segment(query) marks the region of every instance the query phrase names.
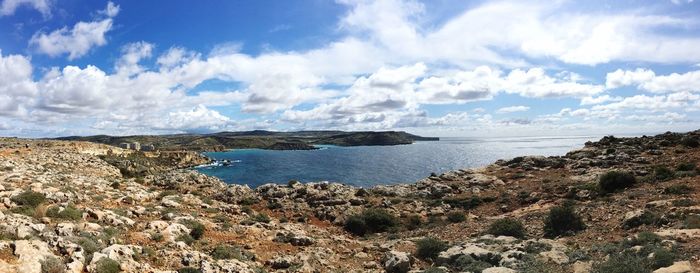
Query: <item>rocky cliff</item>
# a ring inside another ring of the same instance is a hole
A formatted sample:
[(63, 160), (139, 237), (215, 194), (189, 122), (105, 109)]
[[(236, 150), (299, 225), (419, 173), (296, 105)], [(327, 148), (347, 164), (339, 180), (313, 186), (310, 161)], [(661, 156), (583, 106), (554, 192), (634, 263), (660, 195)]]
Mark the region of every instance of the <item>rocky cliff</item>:
[(435, 175), (410, 184), (361, 188), (329, 182), (270, 184), (253, 189), (240, 185), (226, 185), (217, 179), (180, 168), (179, 162), (197, 160), (186, 155), (172, 155), (178, 160), (146, 161), (157, 167), (130, 177), (112, 159), (138, 165), (140, 159), (128, 151), (99, 144), (65, 141), (0, 139), (0, 272), (397, 272), (692, 272), (700, 266), (700, 177), (698, 172), (700, 131), (681, 134), (669, 133), (651, 137), (627, 138), (607, 137), (563, 156), (547, 157), (524, 156), (500, 161), (482, 168), (457, 170)]

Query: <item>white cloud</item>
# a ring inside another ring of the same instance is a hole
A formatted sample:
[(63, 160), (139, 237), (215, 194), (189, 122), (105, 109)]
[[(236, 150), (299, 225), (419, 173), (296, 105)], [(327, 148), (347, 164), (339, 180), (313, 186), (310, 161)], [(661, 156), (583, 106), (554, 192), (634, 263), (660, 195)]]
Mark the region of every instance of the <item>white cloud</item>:
[(116, 16), (120, 8), (109, 1), (107, 8), (101, 12), (108, 17), (98, 21), (84, 22), (78, 22), (69, 30), (67, 26), (48, 33), (40, 32), (35, 33), (30, 39), (29, 44), (37, 49), (38, 52), (54, 57), (68, 53), (68, 59), (71, 60), (81, 57), (88, 53), (92, 48), (105, 45), (107, 41), (105, 34), (112, 29), (113, 22), (112, 17)]
[(600, 95), (602, 96), (594, 97), (587, 97), (581, 98), (580, 106), (581, 105), (592, 105), (599, 104), (610, 101), (619, 101), (623, 99), (622, 97), (613, 97), (609, 95)]
[(496, 112), (502, 114), (507, 113), (522, 112), (527, 111), (531, 108), (527, 106), (510, 106), (508, 107), (499, 108)]
[(32, 78), (32, 66), (29, 59), (20, 55), (13, 55), (3, 56), (0, 50), (0, 115), (21, 115), (25, 113), (25, 104), (30, 103), (37, 94), (37, 87)]
[[(166, 123), (168, 125), (161, 128), (169, 130), (175, 129), (187, 131), (196, 130), (204, 130), (213, 131), (222, 130), (233, 122), (227, 117), (214, 110), (209, 109), (201, 104), (192, 109), (184, 111), (169, 112)], [(158, 124), (154, 124), (154, 128), (158, 128)]]
[(3, 0), (0, 6), (0, 17), (14, 14), (15, 11), (21, 6), (25, 5), (29, 6), (38, 11), (46, 18), (51, 16), (51, 0)]
[(140, 41), (142, 42), (137, 42), (128, 44), (122, 48), (122, 55), (116, 64), (116, 69), (119, 73), (127, 75), (127, 76), (137, 74), (143, 71), (143, 68), (138, 64), (142, 59), (150, 57), (154, 48), (154, 45), (146, 42)]
[(610, 88), (616, 88), (626, 86), (636, 86), (638, 89), (650, 92), (657, 93), (680, 92), (685, 91), (696, 92), (700, 91), (700, 70), (690, 71), (683, 73), (672, 73), (668, 75), (657, 75), (651, 70), (638, 68), (633, 71), (619, 69), (606, 75), (606, 85)]
[(515, 69), (509, 73), (505, 80), (504, 87), (505, 91), (509, 93), (516, 93), (522, 96), (539, 98), (548, 97), (585, 97), (595, 95), (602, 92), (604, 90), (603, 86), (591, 84), (577, 83), (579, 82), (548, 76), (543, 68), (532, 68), (526, 71), (519, 69)]

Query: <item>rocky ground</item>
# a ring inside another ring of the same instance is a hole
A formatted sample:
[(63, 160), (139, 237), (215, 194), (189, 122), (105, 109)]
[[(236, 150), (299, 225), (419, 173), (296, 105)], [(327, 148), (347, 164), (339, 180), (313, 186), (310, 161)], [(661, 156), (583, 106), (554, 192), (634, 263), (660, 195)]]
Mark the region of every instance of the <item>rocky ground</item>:
[(154, 158), (105, 145), (81, 142), (0, 138), (0, 272), (451, 272), (691, 272), (700, 266), (700, 177), (698, 173), (700, 131), (682, 134), (668, 133), (652, 137), (630, 138), (607, 137), (560, 157), (522, 157), (499, 161), (486, 167), (436, 174), (412, 184), (361, 188), (328, 182), (271, 184), (252, 189), (239, 185), (227, 185), (217, 179), (179, 168), (203, 160), (189, 154)]

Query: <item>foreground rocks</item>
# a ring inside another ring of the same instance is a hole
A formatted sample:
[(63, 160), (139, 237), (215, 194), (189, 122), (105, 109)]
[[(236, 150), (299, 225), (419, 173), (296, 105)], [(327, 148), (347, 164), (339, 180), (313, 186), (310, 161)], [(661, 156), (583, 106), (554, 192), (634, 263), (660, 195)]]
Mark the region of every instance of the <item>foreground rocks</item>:
[[(0, 139), (0, 272), (155, 272), (419, 272), (593, 272), (617, 253), (642, 253), (652, 261), (656, 255), (674, 254), (667, 260), (659, 261), (653, 272), (691, 272), (699, 268), (700, 250), (700, 182), (695, 164), (700, 161), (700, 150), (692, 145), (700, 136), (697, 131), (685, 134), (668, 133), (653, 137), (631, 138), (606, 137), (583, 148), (558, 157), (527, 156), (499, 161), (483, 168), (457, 170), (431, 176), (411, 184), (361, 188), (330, 182), (268, 184), (252, 189), (244, 185), (227, 185), (215, 178), (179, 168), (184, 155), (174, 156), (180, 159), (143, 171), (145, 161), (131, 162), (134, 156), (128, 151), (104, 145), (80, 142), (9, 139)], [(545, 238), (544, 223), (550, 209), (563, 204), (573, 202), (586, 227), (578, 232)], [(631, 172), (639, 183), (616, 192), (604, 193), (597, 186), (599, 176), (611, 170)], [(523, 237), (488, 235), (490, 225), (500, 219), (516, 219), (523, 224)], [(364, 237), (345, 231), (344, 226), (351, 217), (369, 211), (375, 213), (362, 220), (371, 223)], [(429, 257), (418, 249), (428, 237), (440, 242)], [(377, 228), (372, 217), (379, 217), (388, 228)]]

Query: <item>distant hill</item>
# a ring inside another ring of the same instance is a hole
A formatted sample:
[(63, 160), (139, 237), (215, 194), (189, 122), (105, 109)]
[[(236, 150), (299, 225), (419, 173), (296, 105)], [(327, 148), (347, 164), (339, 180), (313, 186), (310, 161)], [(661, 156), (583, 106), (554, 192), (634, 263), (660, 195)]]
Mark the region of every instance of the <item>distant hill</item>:
[(127, 136), (110, 136), (106, 135), (62, 137), (58, 140), (70, 140), (85, 141), (110, 145), (118, 146), (122, 143), (129, 143), (138, 142), (145, 145), (152, 144), (159, 150), (219, 151), (230, 149), (248, 148), (302, 150), (307, 149), (314, 149), (313, 145), (320, 144), (344, 146), (383, 145), (397, 145), (410, 144), (416, 141), (432, 141), (439, 140), (439, 138), (425, 137), (415, 135), (400, 131), (385, 131), (379, 132), (367, 131), (355, 132), (333, 131), (310, 131), (280, 132), (260, 130), (253, 131), (231, 132), (221, 132), (206, 134), (143, 135)]

